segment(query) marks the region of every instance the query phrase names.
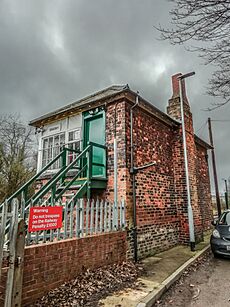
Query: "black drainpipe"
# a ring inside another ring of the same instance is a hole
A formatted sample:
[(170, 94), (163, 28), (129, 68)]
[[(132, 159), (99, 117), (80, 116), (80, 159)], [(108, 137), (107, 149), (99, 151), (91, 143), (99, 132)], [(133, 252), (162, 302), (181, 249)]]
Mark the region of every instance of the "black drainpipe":
[(134, 165), (134, 153), (133, 134), (133, 109), (138, 105), (139, 101), (139, 92), (137, 92), (136, 100), (135, 104), (131, 107), (130, 112), (130, 132), (131, 152), (131, 164), (130, 173), (132, 176), (132, 180), (133, 200), (133, 235), (134, 255), (134, 261), (137, 262), (138, 258), (138, 251), (137, 232), (137, 227), (136, 208), (136, 184), (135, 175), (136, 173)]

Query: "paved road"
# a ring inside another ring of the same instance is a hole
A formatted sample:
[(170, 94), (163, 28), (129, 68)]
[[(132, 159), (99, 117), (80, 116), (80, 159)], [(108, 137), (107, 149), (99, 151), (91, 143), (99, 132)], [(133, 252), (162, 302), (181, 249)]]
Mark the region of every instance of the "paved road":
[(170, 290), (162, 299), (159, 303), (154, 306), (165, 307), (171, 307), (169, 306), (178, 307), (221, 307), (230, 306), (230, 259), (215, 259), (211, 256), (211, 257), (206, 259), (196, 268), (186, 276), (179, 281), (177, 285)]

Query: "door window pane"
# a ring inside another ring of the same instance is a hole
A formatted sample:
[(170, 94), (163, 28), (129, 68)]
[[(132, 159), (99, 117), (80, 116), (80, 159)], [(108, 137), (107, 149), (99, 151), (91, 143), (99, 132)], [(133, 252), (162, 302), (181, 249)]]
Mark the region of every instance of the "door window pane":
[[(101, 117), (91, 118), (93, 119), (88, 119), (86, 123), (87, 124), (87, 128), (86, 129), (88, 133), (87, 137), (87, 141), (93, 142), (97, 144), (104, 145), (105, 141), (105, 133), (104, 120), (103, 116), (99, 116)], [(95, 146), (93, 146), (93, 150), (92, 154), (93, 158), (92, 159), (93, 164), (102, 164), (100, 165), (93, 165), (92, 168), (92, 175), (95, 176), (105, 176), (105, 151), (103, 148), (99, 148)]]

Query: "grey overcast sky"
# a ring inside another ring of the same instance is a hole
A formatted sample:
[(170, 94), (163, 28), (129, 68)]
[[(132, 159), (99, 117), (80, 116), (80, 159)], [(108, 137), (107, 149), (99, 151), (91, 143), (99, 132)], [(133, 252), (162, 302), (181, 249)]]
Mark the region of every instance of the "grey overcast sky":
[[(187, 91), (193, 115), (195, 130), (199, 136), (207, 140), (207, 127), (206, 122), (208, 117), (219, 120), (229, 119), (230, 109), (230, 104), (211, 112), (201, 111), (212, 104), (214, 99), (205, 95), (205, 89), (213, 67), (203, 66), (200, 58), (195, 54), (186, 52), (184, 47), (172, 46), (167, 41), (158, 41), (159, 35), (153, 26), (158, 24), (167, 25), (170, 19), (169, 13), (172, 3), (166, 0), (44, 0), (0, 0), (0, 114), (19, 113), (26, 122), (32, 119), (103, 88), (113, 84), (129, 84), (133, 90), (138, 90), (141, 95), (160, 109), (165, 111), (167, 102), (171, 95), (171, 75), (180, 72), (196, 71), (196, 75), (188, 80)], [(230, 177), (230, 154), (229, 136), (230, 122), (213, 122), (213, 128), (217, 160), (219, 182), (221, 192), (224, 185), (221, 179)]]

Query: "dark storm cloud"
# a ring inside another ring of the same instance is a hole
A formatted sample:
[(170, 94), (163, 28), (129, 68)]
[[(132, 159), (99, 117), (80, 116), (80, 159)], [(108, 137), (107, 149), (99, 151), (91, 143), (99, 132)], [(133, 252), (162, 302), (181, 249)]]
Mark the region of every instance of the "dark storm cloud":
[[(190, 99), (196, 131), (204, 124), (209, 116), (219, 119), (228, 117), (230, 106), (215, 111), (210, 114), (200, 110), (208, 107), (213, 100), (204, 94), (207, 82), (213, 68), (202, 66), (197, 55), (186, 52), (183, 47), (172, 46), (167, 42), (157, 40), (159, 35), (152, 25), (167, 24), (170, 19), (168, 12), (171, 6), (171, 2), (160, 0), (131, 0), (99, 0), (95, 1), (91, 0), (26, 0), (0, 0), (0, 87), (1, 113), (19, 112), (26, 121), (62, 106), (68, 103), (112, 84), (129, 84), (133, 90), (139, 90), (141, 95), (150, 101), (162, 110), (166, 108), (167, 101), (171, 94), (171, 83), (170, 76), (177, 72), (196, 71), (196, 76), (187, 81), (188, 95)], [(227, 140), (229, 129), (229, 122), (222, 123), (214, 122), (214, 134), (218, 159), (219, 177), (228, 177), (230, 173), (230, 166), (228, 157), (229, 147)], [(198, 131), (203, 137), (207, 137), (207, 125)]]

